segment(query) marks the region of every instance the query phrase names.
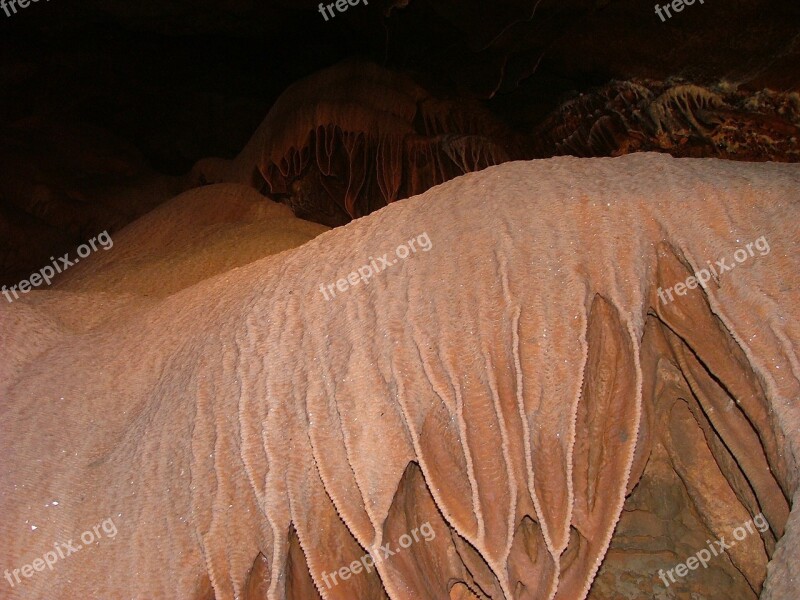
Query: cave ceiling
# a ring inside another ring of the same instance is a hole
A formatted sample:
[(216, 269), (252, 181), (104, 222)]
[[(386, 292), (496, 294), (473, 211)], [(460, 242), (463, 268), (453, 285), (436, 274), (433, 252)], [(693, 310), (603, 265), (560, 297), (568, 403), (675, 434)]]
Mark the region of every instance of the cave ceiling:
[[(27, 270), (48, 254), (73, 245), (86, 229), (119, 228), (164, 199), (165, 194), (100, 202), (98, 188), (105, 184), (123, 188), (146, 172), (181, 177), (203, 157), (233, 157), (240, 151), (288, 85), (347, 59), (365, 60), (409, 75), (434, 96), (480, 103), (528, 142), (526, 157), (612, 155), (641, 150), (665, 151), (680, 156), (713, 156), (751, 160), (797, 161), (796, 139), (800, 118), (800, 4), (787, 0), (706, 1), (689, 6), (662, 22), (650, 3), (632, 0), (499, 0), (397, 0), (360, 3), (325, 21), (317, 3), (307, 0), (140, 1), (88, 0), (78, 4), (56, 1), (32, 4), (8, 18), (0, 11), (0, 213), (2, 233), (2, 277)], [(670, 103), (680, 114), (664, 133), (657, 118), (640, 118)]]

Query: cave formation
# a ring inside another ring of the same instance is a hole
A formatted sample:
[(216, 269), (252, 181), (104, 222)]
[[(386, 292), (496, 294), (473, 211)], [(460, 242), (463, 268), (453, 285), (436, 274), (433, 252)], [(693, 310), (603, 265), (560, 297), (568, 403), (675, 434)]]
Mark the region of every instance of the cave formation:
[[(87, 359), (117, 324), (128, 340), (147, 339), (150, 316), (169, 312), (193, 285), (220, 289), (272, 255), (307, 244), (331, 228), (345, 231), (425, 193), (514, 161), (616, 158), (645, 151), (683, 158), (766, 163), (800, 163), (800, 7), (786, 0), (747, 0), (734, 6), (699, 2), (663, 21), (649, 4), (627, 0), (578, 1), (373, 0), (324, 20), (311, 0), (142, 3), (90, 0), (77, 7), (55, 0), (0, 14), (0, 286), (0, 349), (0, 439), (35, 439), (50, 410), (29, 387), (47, 380), (42, 359), (57, 341)], [(644, 312), (640, 338), (632, 343), (620, 307), (628, 300), (595, 295), (586, 311), (584, 371), (569, 461), (544, 441), (530, 443), (550, 461), (567, 460), (571, 480), (567, 488), (541, 481), (546, 498), (532, 496), (509, 532), (492, 512), (482, 515), (491, 531), (469, 532), (471, 513), (504, 501), (503, 481), (481, 488), (455, 440), (413, 449), (388, 496), (382, 540), (396, 540), (426, 520), (437, 534), (435, 544), (417, 543), (381, 568), (329, 588), (320, 583), (325, 550), (357, 561), (367, 550), (370, 510), (352, 511), (336, 504), (356, 482), (350, 449), (309, 428), (315, 449), (327, 449), (323, 486), (308, 485), (302, 508), (272, 555), (254, 542), (266, 525), (242, 532), (242, 554), (232, 554), (213, 516), (195, 513), (177, 498), (170, 514), (207, 525), (208, 574), (186, 583), (179, 556), (164, 567), (197, 598), (230, 597), (214, 573), (247, 569), (237, 597), (249, 598), (717, 598), (800, 598), (800, 585), (788, 583), (800, 558), (791, 511), (798, 483), (791, 440), (763, 361), (722, 315), (716, 296), (698, 289), (670, 303), (655, 301)], [(777, 299), (758, 287), (740, 296), (755, 303), (782, 351), (795, 357), (798, 340), (775, 326), (776, 306), (797, 300), (798, 189), (764, 207), (763, 226), (787, 231), (788, 244), (771, 252), (786, 280)], [(684, 248), (706, 242), (700, 226), (692, 240), (660, 242), (652, 266), (627, 272), (664, 290), (695, 275), (699, 266)], [(66, 519), (45, 530), (57, 537), (3, 549), (0, 570), (15, 569), (93, 524)], [(214, 382), (180, 377), (188, 365), (174, 359), (147, 393), (177, 396), (190, 381), (200, 410), (214, 413)], [(0, 477), (3, 534), (27, 528), (16, 466)], [(673, 579), (663, 574), (744, 524), (765, 524), (702, 566)], [(115, 247), (96, 249), (45, 285), (34, 276), (105, 230)], [(513, 443), (484, 424), (486, 414), (452, 412), (507, 454), (486, 450), (481, 461), (515, 460)], [(0, 597), (46, 598), (48, 570), (0, 583)], [(372, 282), (348, 283), (326, 310), (368, 320), (347, 299), (382, 285), (379, 269), (371, 269)], [(191, 354), (198, 338), (176, 344), (175, 355), (203, 361), (194, 368), (229, 371), (229, 347)], [(120, 443), (105, 456), (88, 455), (89, 467), (140, 450), (112, 418), (92, 424)], [(232, 291), (208, 302), (221, 332), (243, 297)], [(343, 363), (313, 384), (331, 398), (354, 377)], [(558, 205), (508, 225), (559, 231)], [(251, 350), (265, 355), (304, 340), (302, 331), (291, 331)], [(99, 385), (88, 367), (71, 382), (114, 399), (118, 384)], [(122, 353), (99, 363), (136, 385), (135, 369)], [(709, 206), (724, 205), (725, 181), (693, 188)], [(72, 503), (93, 502), (93, 485), (67, 478)], [(469, 494), (461, 472), (472, 483), (473, 504), (440, 497), (439, 484)], [(475, 302), (470, 265), (461, 265), (466, 279), (447, 293)], [(692, 209), (709, 216), (706, 230), (723, 230), (728, 214), (708, 212), (701, 202)], [(486, 308), (486, 321), (505, 328), (513, 315), (499, 306)], [(171, 460), (146, 439), (141, 442), (157, 453), (141, 467), (158, 471)], [(560, 536), (548, 530), (570, 503), (574, 516)], [(428, 372), (446, 406), (450, 390), (443, 374)], [(233, 486), (231, 510), (256, 511)], [(275, 307), (296, 309), (297, 298), (276, 291)], [(56, 456), (23, 456), (26, 461), (59, 469)], [(487, 220), (504, 197), (486, 195)], [(366, 346), (339, 349), (369, 362)], [(313, 519), (331, 528), (311, 542)], [(384, 338), (398, 345), (403, 335), (388, 325)], [(353, 232), (353, 252), (372, 229)], [(427, 369), (439, 359), (419, 347)], [(796, 361), (787, 363), (790, 379), (799, 377)], [(413, 273), (415, 256), (396, 268)], [(315, 355), (336, 354), (337, 340)], [(213, 480), (195, 483), (213, 496)], [(731, 234), (731, 248), (751, 241)], [(159, 570), (155, 559), (140, 557), (143, 565)], [(578, 253), (592, 253), (588, 235)], [(622, 257), (627, 240), (613, 239)], [(573, 351), (557, 360), (582, 360)], [(419, 296), (401, 300), (421, 308)], [(104, 405), (111, 416), (125, 406)], [(184, 312), (202, 315), (194, 302)], [(561, 298), (550, 297), (557, 316)]]

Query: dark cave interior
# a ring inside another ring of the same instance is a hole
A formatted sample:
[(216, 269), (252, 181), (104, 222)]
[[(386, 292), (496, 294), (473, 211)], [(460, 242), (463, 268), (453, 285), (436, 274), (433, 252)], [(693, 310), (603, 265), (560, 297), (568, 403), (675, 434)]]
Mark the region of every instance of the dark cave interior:
[[(507, 0), (489, 4), (475, 0), (387, 1), (358, 4), (326, 21), (313, 1), (123, 2), (92, 0), (80, 3), (41, 2), (0, 15), (0, 280), (11, 282), (50, 255), (73, 246), (91, 230), (115, 231), (167, 197), (153, 190), (134, 199), (120, 190), (136, 187), (144, 173), (181, 177), (202, 157), (233, 157), (241, 150), (282, 92), (293, 82), (352, 57), (407, 74), (434, 96), (479, 103), (524, 141), (523, 159), (564, 154), (607, 156), (642, 150), (666, 151), (678, 156), (713, 156), (749, 160), (797, 161), (800, 118), (800, 6), (787, 0), (744, 0), (733, 6), (715, 2), (687, 6), (662, 22), (649, 3), (631, 0)], [(669, 113), (662, 120), (652, 117), (654, 110)], [(113, 189), (119, 197), (108, 201), (106, 190)]]

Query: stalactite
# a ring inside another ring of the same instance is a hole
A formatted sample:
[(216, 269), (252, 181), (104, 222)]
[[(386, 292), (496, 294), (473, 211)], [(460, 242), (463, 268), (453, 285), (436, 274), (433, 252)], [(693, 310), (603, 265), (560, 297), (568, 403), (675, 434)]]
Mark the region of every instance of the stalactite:
[[(371, 64), (348, 62), (320, 72), (290, 87), (275, 104), (251, 141), (228, 169), (215, 165), (212, 181), (249, 172), (249, 164), (254, 163), (265, 180), (267, 194), (282, 198), (295, 209), (302, 209), (304, 217), (331, 225), (341, 224), (342, 218), (327, 219), (337, 213), (323, 205), (330, 203), (341, 207), (345, 220), (362, 216), (393, 201), (416, 194), (459, 175), (525, 156), (522, 142), (476, 101), (457, 101), (434, 97), (408, 77)], [(296, 195), (302, 189), (303, 199)]]

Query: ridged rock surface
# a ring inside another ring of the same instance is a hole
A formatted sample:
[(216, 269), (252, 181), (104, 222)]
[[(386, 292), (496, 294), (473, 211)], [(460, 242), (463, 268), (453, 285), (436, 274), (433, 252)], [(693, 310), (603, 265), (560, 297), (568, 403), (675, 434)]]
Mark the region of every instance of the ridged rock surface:
[[(71, 332), (30, 300), (0, 305), (0, 424), (1, 565), (14, 569), (109, 517), (119, 531), (2, 593), (11, 598), (353, 598), (490, 598), (675, 597), (677, 585), (666, 590), (657, 575), (760, 512), (770, 527), (746, 538), (706, 570), (692, 571), (680, 584), (703, 594), (713, 574), (734, 597), (795, 598), (800, 593), (791, 568), (798, 561), (800, 526), (788, 503), (797, 491), (800, 273), (800, 166), (787, 164), (753, 164), (636, 154), (614, 159), (558, 159), (511, 163), (470, 174), (311, 240), (302, 247), (228, 271), (80, 333)], [(723, 257), (731, 265), (735, 251), (764, 236), (770, 248), (665, 304), (657, 294)], [(320, 289), (386, 253), (390, 267), (326, 302)], [(386, 543), (396, 552), (372, 569), (328, 585), (332, 574)], [(432, 244), (393, 264), (394, 249), (424, 234)], [(426, 523), (436, 535), (399, 550), (398, 541)], [(75, 310), (75, 291), (66, 294), (58, 309)]]

